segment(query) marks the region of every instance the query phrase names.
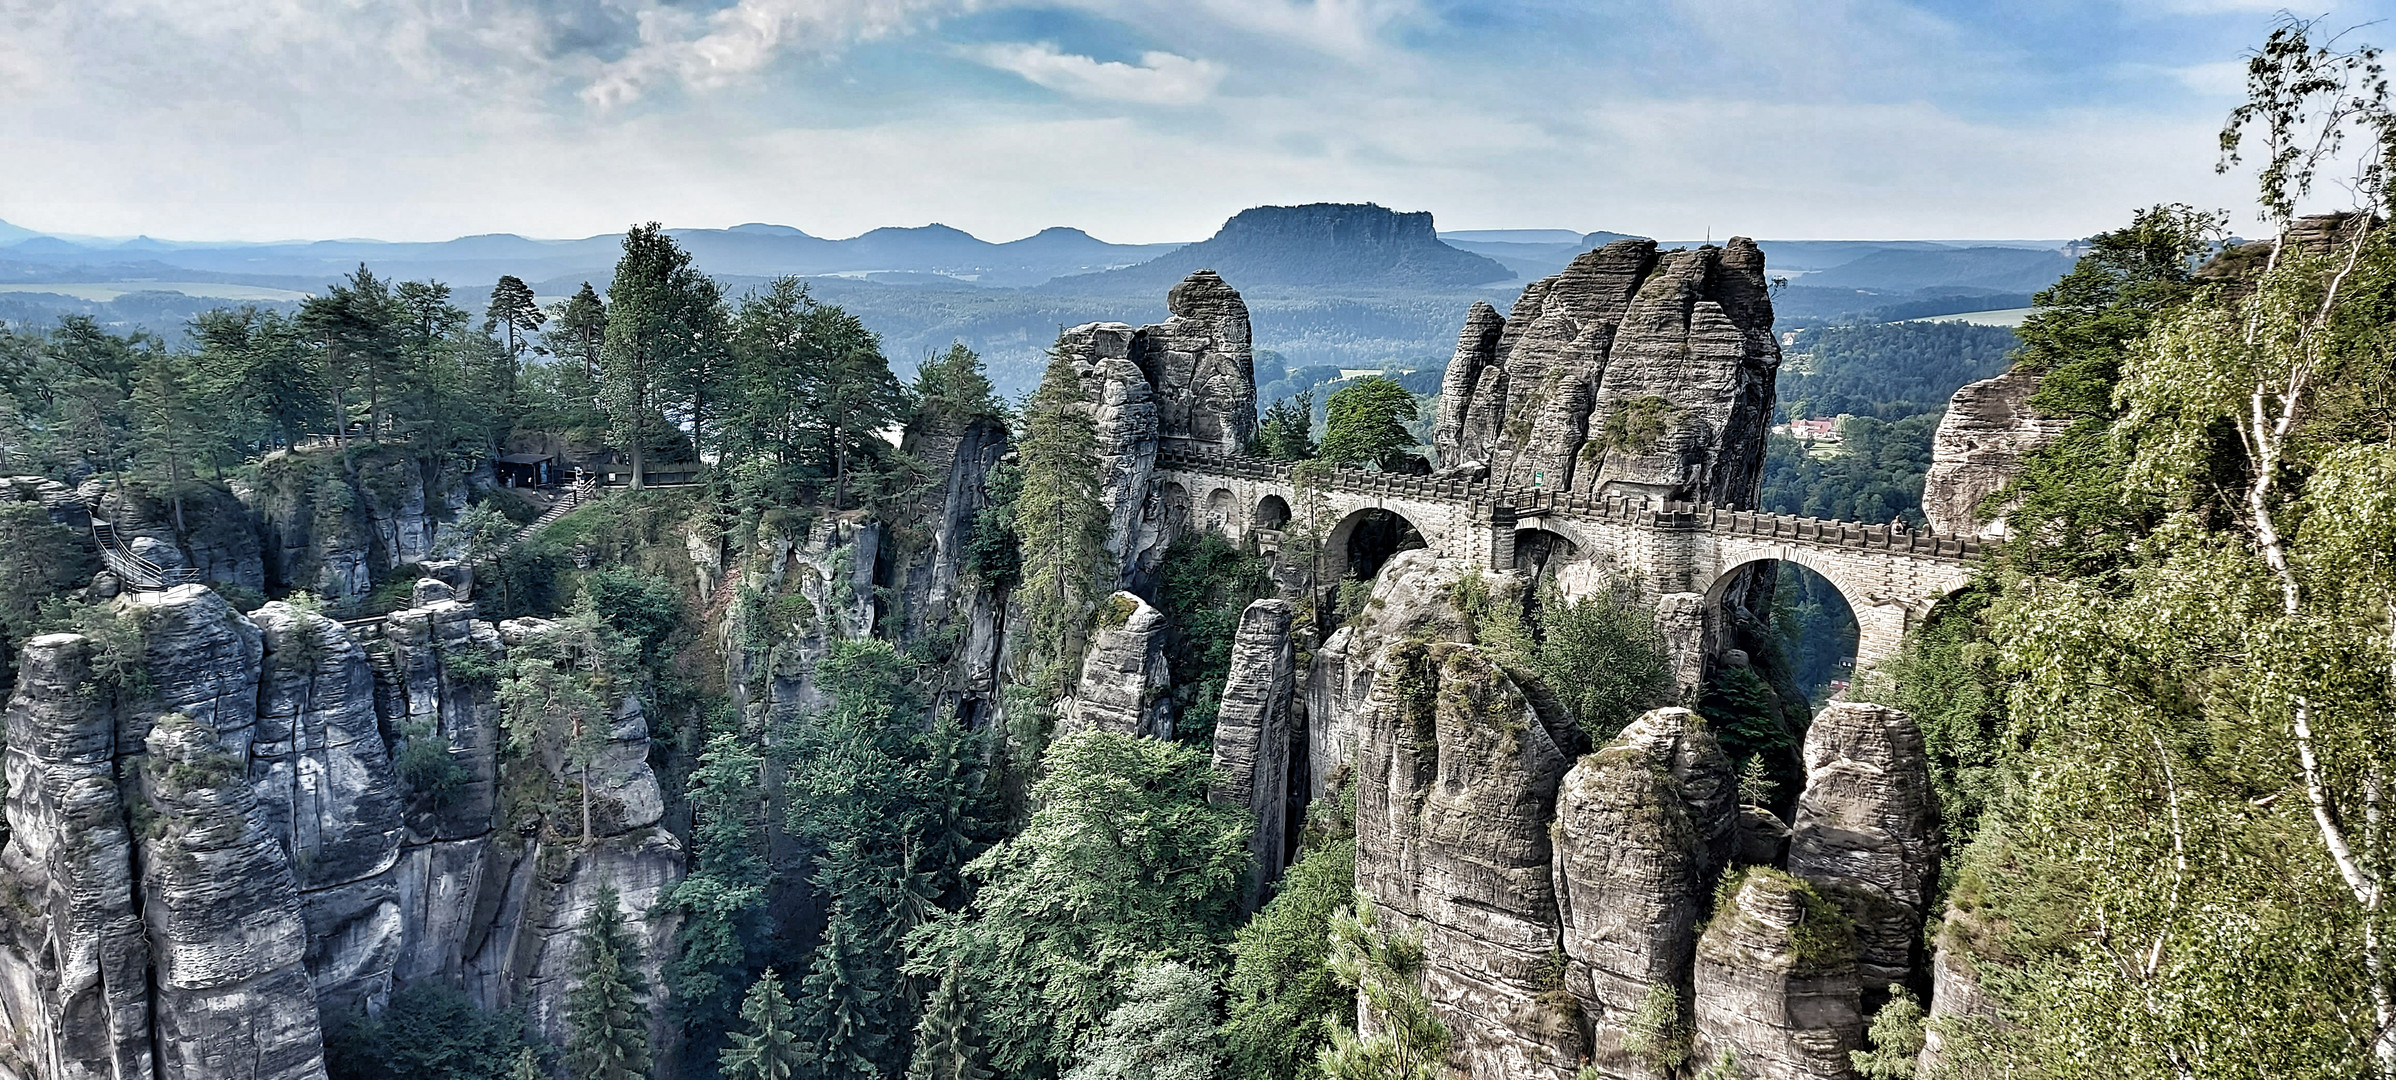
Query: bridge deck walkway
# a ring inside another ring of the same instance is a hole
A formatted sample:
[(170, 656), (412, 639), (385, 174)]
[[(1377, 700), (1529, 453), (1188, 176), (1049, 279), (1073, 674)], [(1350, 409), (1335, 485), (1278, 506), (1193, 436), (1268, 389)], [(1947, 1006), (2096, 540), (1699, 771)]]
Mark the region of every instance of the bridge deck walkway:
[[(1540, 489), (1502, 488), (1483, 482), (1338, 469), (1321, 472), (1323, 486), (1355, 493), (1510, 511), (1517, 521), (1553, 514), (1578, 519), (1608, 521), (1659, 530), (1697, 530), (1843, 548), (1880, 551), (1948, 562), (1973, 562), (1984, 556), (1983, 542), (1977, 537), (1940, 534), (1927, 531), (1681, 503), (1658, 503), (1643, 497), (1617, 496), (1594, 498), (1582, 493)], [(1292, 464), (1261, 459), (1212, 456), (1168, 448), (1159, 452), (1155, 467), (1164, 472), (1270, 482), (1295, 490)]]

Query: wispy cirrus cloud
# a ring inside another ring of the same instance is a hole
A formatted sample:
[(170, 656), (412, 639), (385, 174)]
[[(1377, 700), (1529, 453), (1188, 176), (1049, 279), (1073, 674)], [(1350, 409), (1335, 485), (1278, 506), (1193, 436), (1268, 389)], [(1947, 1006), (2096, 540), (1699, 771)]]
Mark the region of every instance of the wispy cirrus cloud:
[(1142, 54), (1137, 65), (1065, 52), (1051, 43), (1009, 43), (988, 45), (970, 51), (970, 55), (989, 66), (1018, 75), (1035, 84), (1073, 97), (1157, 105), (1188, 105), (1211, 97), (1227, 73), (1223, 64), (1154, 50)]

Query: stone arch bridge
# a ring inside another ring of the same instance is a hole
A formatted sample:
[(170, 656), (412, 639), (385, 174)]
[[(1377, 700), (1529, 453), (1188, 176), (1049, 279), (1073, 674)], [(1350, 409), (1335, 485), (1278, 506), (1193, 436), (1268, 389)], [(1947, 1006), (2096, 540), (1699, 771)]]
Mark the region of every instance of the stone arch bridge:
[(1681, 641), (1666, 627), (1684, 682), (1693, 684), (1696, 664), (1722, 639), (1721, 601), (1743, 568), (1764, 561), (1795, 562), (1823, 576), (1847, 599), (1858, 624), (1857, 667), (1866, 668), (1895, 654), (1907, 630), (1920, 624), (1938, 602), (1967, 584), (1983, 551), (1977, 538), (1618, 496), (1607, 497), (1351, 470), (1322, 470), (1301, 488), (1287, 463), (1211, 455), (1160, 449), (1153, 473), (1171, 503), (1181, 503), (1191, 528), (1215, 530), (1235, 539), (1255, 535), (1263, 547), (1278, 547), (1294, 519), (1324, 523), (1322, 574), (1329, 579), (1344, 575), (1349, 537), (1373, 509), (1397, 514), (1440, 554), (1498, 570), (1517, 567), (1518, 546), (1535, 540), (1563, 553), (1564, 564), (1592, 564), (1632, 578), (1668, 622), (1702, 620), (1702, 636)]

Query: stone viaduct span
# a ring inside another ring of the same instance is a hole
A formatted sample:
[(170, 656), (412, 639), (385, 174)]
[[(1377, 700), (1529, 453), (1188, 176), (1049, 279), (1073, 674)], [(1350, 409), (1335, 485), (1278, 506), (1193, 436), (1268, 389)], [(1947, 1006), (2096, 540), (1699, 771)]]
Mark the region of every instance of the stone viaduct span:
[[(1169, 509), (1195, 529), (1211, 529), (1236, 540), (1254, 536), (1263, 546), (1278, 546), (1294, 524), (1323, 526), (1321, 573), (1329, 580), (1344, 576), (1350, 537), (1375, 509), (1401, 516), (1439, 554), (1495, 569), (1512, 569), (1534, 537), (1553, 548), (1560, 538), (1566, 565), (1590, 565), (1632, 578), (1668, 624), (1674, 617), (1703, 619), (1703, 649), (1720, 640), (1721, 600), (1742, 569), (1764, 561), (1794, 562), (1831, 581), (1854, 611), (1859, 630), (1857, 666), (1866, 668), (1896, 653), (1907, 630), (1921, 622), (1938, 602), (1967, 583), (1983, 550), (1978, 538), (1619, 496), (1603, 497), (1461, 480), (1340, 470), (1317, 470), (1301, 485), (1290, 464), (1251, 458), (1216, 456), (1167, 446), (1158, 452), (1153, 474)], [(1692, 657), (1675, 656), (1685, 679), (1693, 678)]]

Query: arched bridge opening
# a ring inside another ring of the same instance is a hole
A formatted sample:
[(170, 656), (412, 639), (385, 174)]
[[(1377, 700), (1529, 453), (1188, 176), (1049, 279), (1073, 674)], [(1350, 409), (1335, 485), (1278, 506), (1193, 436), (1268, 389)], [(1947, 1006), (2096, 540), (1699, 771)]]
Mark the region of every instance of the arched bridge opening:
[(1751, 758), (1779, 788), (1776, 803), (1786, 803), (1802, 782), (1801, 744), (1814, 710), (1846, 691), (1855, 676), (1862, 626), (1844, 587), (1831, 577), (1797, 559), (1757, 558), (1727, 568), (1705, 590), (1704, 661), (1697, 706), (1734, 760), (1746, 767)]
[(1513, 542), (1513, 567), (1527, 574), (1535, 581), (1552, 576), (1559, 569), (1582, 555), (1582, 546), (1561, 533), (1542, 528), (1527, 528), (1515, 530)]
[(1391, 557), (1401, 551), (1426, 547), (1424, 536), (1415, 524), (1396, 512), (1378, 507), (1366, 507), (1344, 517), (1325, 538), (1326, 579), (1334, 582), (1352, 577), (1367, 580), (1374, 578)]
[(1289, 503), (1279, 494), (1269, 494), (1259, 501), (1252, 516), (1253, 527), (1260, 529), (1283, 530), (1292, 517)]

